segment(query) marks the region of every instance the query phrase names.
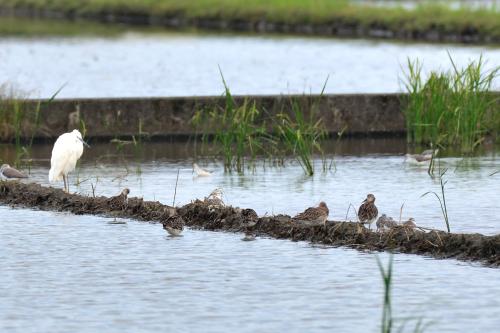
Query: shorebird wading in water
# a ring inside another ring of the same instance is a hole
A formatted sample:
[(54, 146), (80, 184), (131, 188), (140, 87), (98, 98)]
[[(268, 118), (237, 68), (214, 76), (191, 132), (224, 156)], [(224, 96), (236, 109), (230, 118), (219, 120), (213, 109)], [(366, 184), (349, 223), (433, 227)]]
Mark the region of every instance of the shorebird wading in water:
[(69, 193), (68, 173), (74, 170), (77, 162), (83, 153), (83, 146), (91, 147), (87, 143), (83, 141), (81, 133), (76, 129), (71, 132), (60, 135), (56, 141), (53, 148), (51, 158), (51, 168), (49, 172), (49, 182), (59, 181), (62, 178), (64, 182), (64, 191)]
[(212, 174), (211, 172), (204, 169), (200, 167), (197, 163), (193, 163), (193, 169), (196, 174), (196, 176), (201, 177), (208, 177), (212, 176)]
[(366, 199), (363, 202), (359, 208), (358, 212), (358, 216), (359, 220), (362, 224), (368, 224), (370, 229), (371, 229), (371, 223), (373, 223), (376, 219), (378, 215), (378, 210), (374, 203), (375, 203), (375, 196), (372, 194), (368, 194)]
[(183, 230), (185, 222), (184, 221), (182, 217), (176, 214), (174, 214), (166, 219), (166, 220), (162, 222), (163, 226), (164, 229), (172, 236), (180, 236), (180, 235)]
[(437, 156), (439, 149), (434, 150), (430, 149), (431, 150), (426, 150), (419, 154), (407, 154), (405, 155), (406, 159), (407, 162), (416, 163), (423, 163), (428, 162), (434, 157), (432, 156)]
[(304, 212), (300, 213), (293, 217), (293, 219), (306, 222), (316, 223), (320, 223), (325, 225), (329, 214), (329, 210), (325, 202), (321, 201), (318, 207), (313, 207), (307, 208)]
[(22, 178), (27, 178), (27, 176), (22, 173), (8, 164), (3, 164), (0, 168), (0, 176), (1, 180), (6, 180)]

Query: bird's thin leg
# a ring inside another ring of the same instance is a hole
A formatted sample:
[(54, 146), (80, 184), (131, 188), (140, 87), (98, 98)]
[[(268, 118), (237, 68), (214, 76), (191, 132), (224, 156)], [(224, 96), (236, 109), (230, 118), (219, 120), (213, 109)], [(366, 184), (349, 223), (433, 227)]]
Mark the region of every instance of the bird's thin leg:
[(66, 175), (67, 190), (67, 193), (70, 193), (69, 188), (69, 175)]
[(63, 175), (64, 187), (64, 192), (68, 193), (67, 188), (67, 182), (66, 177), (67, 176)]

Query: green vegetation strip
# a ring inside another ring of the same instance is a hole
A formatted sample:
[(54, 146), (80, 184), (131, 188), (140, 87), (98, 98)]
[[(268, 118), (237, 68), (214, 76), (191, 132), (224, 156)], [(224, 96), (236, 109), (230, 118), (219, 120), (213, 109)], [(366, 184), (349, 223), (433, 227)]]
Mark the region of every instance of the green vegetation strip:
[(221, 205), (214, 205), (207, 201), (196, 200), (184, 206), (173, 208), (156, 201), (145, 201), (140, 198), (130, 197), (126, 204), (116, 206), (111, 198), (68, 194), (59, 189), (33, 184), (0, 181), (0, 204), (51, 211), (65, 211), (77, 214), (88, 214), (115, 217), (129, 218), (156, 223), (163, 223), (171, 216), (176, 214), (182, 217), (188, 227), (206, 230), (236, 232), (249, 232), (257, 235), (296, 241), (306, 241), (335, 246), (345, 246), (361, 250), (384, 251), (419, 254), (437, 258), (454, 258), (462, 260), (477, 261), (495, 267), (500, 266), (500, 235), (488, 236), (477, 234), (457, 234), (434, 230), (426, 232), (401, 226), (394, 227), (386, 232), (374, 232), (355, 222), (329, 221), (324, 225), (311, 225), (296, 221), (285, 215), (257, 217), (253, 210)]
[[(344, 0), (244, 0), (206, 0), (188, 1), (166, 0), (85, 0), (4, 0), (1, 5), (5, 8), (28, 8), (42, 14), (50, 11), (63, 12), (69, 18), (98, 16), (102, 18), (111, 15), (134, 18), (176, 18), (189, 21), (186, 25), (196, 25), (197, 22), (205, 20), (247, 23), (269, 22), (278, 25), (336, 25), (345, 28), (353, 28), (353, 34), (358, 34), (357, 29), (378, 29), (394, 32), (404, 32), (400, 37), (411, 39), (430, 39), (421, 35), (429, 31), (460, 36), (469, 35), (479, 36), (479, 41), (492, 42), (500, 42), (500, 12), (493, 9), (475, 9), (463, 7), (458, 9), (453, 9), (442, 3), (427, 3), (419, 5), (413, 9), (407, 9), (400, 7), (376, 7), (350, 3)], [(219, 27), (231, 30), (231, 25)], [(259, 28), (247, 29), (239, 27), (243, 30), (260, 30)], [(149, 23), (155, 20), (145, 19)], [(157, 24), (162, 24), (160, 19)]]

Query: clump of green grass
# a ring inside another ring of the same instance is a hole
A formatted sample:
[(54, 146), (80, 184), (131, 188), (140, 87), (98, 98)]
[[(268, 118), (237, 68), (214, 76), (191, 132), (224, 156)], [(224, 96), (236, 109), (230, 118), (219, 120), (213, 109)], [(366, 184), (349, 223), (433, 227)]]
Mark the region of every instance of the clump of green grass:
[(0, 86), (0, 141), (14, 141), (16, 148), (16, 160), (14, 164), (19, 167), (20, 160), (30, 156), (31, 148), (35, 137), (39, 129), (40, 125), (41, 110), (50, 104), (60, 91), (62, 87), (49, 99), (45, 101), (39, 101), (34, 105), (28, 102), (28, 96), (10, 86), (5, 84)]
[[(196, 133), (200, 126), (204, 126), (204, 133), (213, 131), (213, 142), (224, 162), (225, 171), (232, 171), (243, 172), (247, 163), (253, 167), (257, 156), (262, 156), (271, 160), (274, 165), (283, 165), (284, 156), (292, 155), (297, 159), (307, 175), (314, 175), (313, 155), (317, 153), (323, 155), (321, 143), (328, 136), (322, 120), (318, 115), (317, 97), (305, 107), (296, 99), (290, 99), (290, 110), (283, 110), (273, 119), (267, 116), (265, 110), (258, 108), (255, 101), (250, 102), (246, 98), (240, 106), (231, 93), (221, 73), (225, 89), (225, 95), (224, 105), (205, 110), (198, 110), (192, 118)], [(323, 170), (329, 169), (323, 157)], [(204, 134), (203, 143), (207, 142), (210, 137)]]
[(322, 118), (315, 117), (315, 108), (312, 107), (309, 117), (305, 116), (303, 111), (297, 101), (292, 101), (291, 106), (291, 115), (288, 113), (282, 113), (278, 114), (276, 128), (279, 142), (283, 144), (288, 152), (295, 156), (307, 175), (312, 176), (315, 170), (314, 166), (313, 157), (314, 153), (319, 153), (323, 156), (323, 151), (321, 147), (321, 142), (327, 137), (327, 133), (323, 123)]
[(409, 142), (432, 144), (439, 147), (453, 146), (458, 147), (464, 152), (470, 152), (480, 145), (487, 135), (495, 135), (500, 129), (500, 114), (498, 99), (491, 91), (492, 83), (499, 73), (500, 67), (485, 70), (485, 62), (481, 55), (478, 61), (473, 61), (463, 68), (457, 68), (450, 55), (450, 59), (454, 70), (446, 72), (431, 72), (425, 81), (422, 74), (422, 65), (418, 60), (412, 61), (408, 60), (408, 71), (405, 78), (405, 84), (408, 94), (405, 112)]
[(243, 173), (248, 156), (250, 163), (254, 161), (257, 154), (264, 152), (264, 142), (268, 148), (274, 145), (274, 141), (267, 131), (265, 122), (260, 122), (258, 118), (261, 112), (257, 108), (255, 102), (249, 102), (245, 100), (242, 105), (238, 105), (231, 93), (221, 73), (225, 89), (225, 103), (223, 107), (217, 106), (208, 112), (208, 119), (206, 110), (201, 110), (196, 113), (193, 119), (194, 125), (200, 125), (201, 123), (208, 122), (209, 126), (215, 130), (213, 141), (215, 145), (220, 147), (224, 162), (225, 171), (235, 170)]

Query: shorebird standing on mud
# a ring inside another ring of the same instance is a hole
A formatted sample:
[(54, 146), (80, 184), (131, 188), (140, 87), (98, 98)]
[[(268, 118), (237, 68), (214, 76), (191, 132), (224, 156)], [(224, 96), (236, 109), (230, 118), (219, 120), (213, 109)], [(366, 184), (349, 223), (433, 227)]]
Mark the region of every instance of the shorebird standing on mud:
[(3, 164), (0, 168), (0, 176), (1, 180), (6, 180), (23, 178), (27, 178), (27, 176), (16, 169), (12, 167), (8, 164)]
[(376, 220), (377, 231), (384, 231), (386, 227), (387, 228), (389, 229), (396, 226), (397, 224), (392, 217), (389, 217), (385, 214), (381, 214), (383, 215)]
[(109, 201), (109, 205), (111, 209), (116, 210), (122, 210), (127, 205), (128, 201), (128, 195), (131, 191), (127, 188), (124, 188), (119, 195), (110, 198)]
[(411, 228), (410, 229), (416, 228), (417, 224), (416, 226), (415, 219), (413, 218), (408, 218), (410, 219), (401, 224), (405, 227), (407, 228)]
[(305, 222), (315, 223), (319, 223), (325, 225), (329, 214), (329, 210), (325, 202), (320, 202), (318, 207), (313, 207), (307, 208), (304, 212), (300, 213), (293, 217), (293, 219)]
[(164, 221), (162, 222), (163, 226), (163, 227), (170, 235), (174, 237), (178, 236), (182, 233), (184, 226), (185, 223), (182, 217), (176, 214), (170, 216)]
[(378, 210), (374, 203), (375, 203), (375, 196), (372, 194), (368, 194), (366, 199), (363, 202), (359, 208), (358, 212), (358, 216), (359, 220), (362, 224), (368, 224), (370, 229), (371, 229), (371, 223), (373, 223), (376, 219), (378, 215)]

